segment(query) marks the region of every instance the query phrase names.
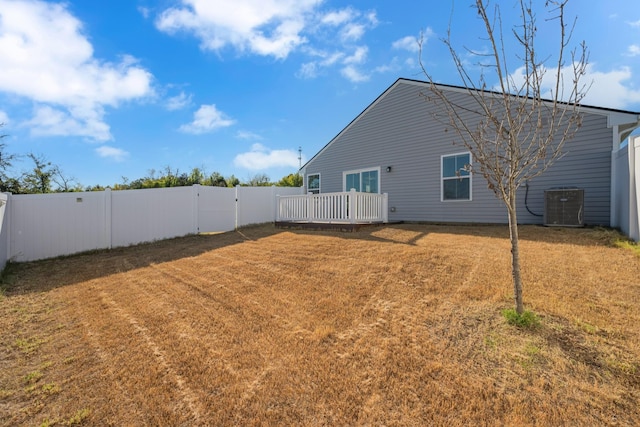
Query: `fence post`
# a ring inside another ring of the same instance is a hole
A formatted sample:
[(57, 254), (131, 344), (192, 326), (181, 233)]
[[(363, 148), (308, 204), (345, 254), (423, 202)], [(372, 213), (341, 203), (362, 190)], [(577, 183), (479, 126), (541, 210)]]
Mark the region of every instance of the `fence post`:
[(110, 249), (112, 248), (112, 196), (112, 192), (111, 188), (106, 188), (104, 192), (105, 214), (105, 243), (107, 248)]
[[(278, 194), (277, 196), (276, 190), (277, 190), (275, 185), (272, 185), (271, 188), (269, 201), (270, 203), (270, 214), (271, 212), (270, 220), (276, 220), (274, 219), (278, 216), (277, 209), (278, 209), (277, 204), (277, 200)], [(275, 208), (276, 212), (273, 212)]]
[(239, 200), (239, 185), (236, 185), (235, 190), (235, 230), (239, 229), (238, 228), (238, 220)]
[(6, 254), (6, 259), (2, 260), (3, 264), (3, 269), (8, 261), (12, 259), (12, 253), (11, 255), (12, 247), (11, 243), (12, 235), (11, 225), (12, 215), (12, 207), (13, 203), (11, 201), (12, 195), (10, 192), (6, 192), (5, 195), (6, 195), (5, 208), (2, 226), (6, 231), (6, 240), (5, 244)]
[(355, 188), (351, 188), (349, 193), (349, 197), (348, 202), (349, 208), (348, 212), (350, 221), (351, 223), (355, 223), (356, 222), (357, 212), (358, 207), (357, 194)]
[(192, 196), (193, 204), (192, 202), (193, 216), (193, 230), (194, 234), (199, 234), (199, 228), (200, 230), (199, 223), (199, 202), (200, 184), (193, 184), (192, 189)]
[(383, 193), (382, 196), (382, 219), (384, 223), (388, 223), (388, 193)]
[(280, 220), (280, 195), (276, 195), (275, 200), (276, 198), (276, 219), (275, 217), (276, 222), (279, 222)]

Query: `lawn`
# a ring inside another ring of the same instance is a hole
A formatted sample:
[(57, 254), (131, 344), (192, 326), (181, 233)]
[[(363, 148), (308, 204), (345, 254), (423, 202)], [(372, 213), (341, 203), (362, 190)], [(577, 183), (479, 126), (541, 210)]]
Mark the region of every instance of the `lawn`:
[(225, 234), (192, 236), (128, 248), (8, 266), (0, 303), (0, 425), (97, 425), (389, 425), (640, 425), (640, 258), (633, 247), (615, 247), (616, 233), (601, 229), (521, 228), (525, 306), (539, 314), (541, 324), (536, 329), (521, 329), (508, 325), (500, 311), (512, 306), (508, 229), (504, 226), (460, 227), (408, 224), (373, 228), (351, 233), (279, 230), (268, 224)]

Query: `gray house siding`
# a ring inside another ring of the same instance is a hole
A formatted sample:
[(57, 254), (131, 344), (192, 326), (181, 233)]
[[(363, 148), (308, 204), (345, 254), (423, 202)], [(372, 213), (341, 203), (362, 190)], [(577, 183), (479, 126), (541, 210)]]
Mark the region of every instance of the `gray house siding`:
[[(573, 140), (567, 142), (563, 150), (565, 154), (563, 158), (559, 159), (547, 172), (531, 181), (529, 189), (530, 195), (529, 207), (536, 213), (542, 213), (544, 208), (544, 190), (555, 187), (576, 187), (584, 189), (584, 220), (586, 224), (610, 226), (611, 188), (611, 177), (612, 129), (607, 128), (607, 117), (593, 114), (585, 114), (583, 118), (583, 126)], [(523, 207), (519, 212), (523, 222), (542, 223), (533, 220)]]
[[(438, 107), (420, 94), (428, 95), (428, 87), (423, 83), (400, 79), (383, 94), (303, 167), (305, 175), (321, 173), (321, 189), (322, 193), (343, 191), (343, 171), (380, 167), (379, 192), (389, 194), (389, 221), (467, 222), (476, 223), (507, 223), (506, 210), (479, 173), (472, 174), (472, 201), (441, 201), (441, 156), (467, 151), (462, 144), (453, 144), (457, 137), (452, 131), (445, 132), (446, 125), (432, 118)], [(610, 186), (613, 131), (607, 127), (607, 111), (602, 114), (584, 113), (583, 125), (573, 140), (564, 146), (565, 156), (556, 162), (545, 174), (529, 182), (528, 208), (535, 213), (542, 214), (544, 206), (544, 190), (556, 187), (578, 187), (585, 190), (585, 223), (590, 224), (610, 225)], [(527, 212), (524, 202), (525, 187), (518, 194), (519, 222), (540, 224), (544, 220)], [(453, 90), (450, 95), (462, 103), (471, 101), (467, 94)], [(385, 171), (389, 165), (392, 171)]]

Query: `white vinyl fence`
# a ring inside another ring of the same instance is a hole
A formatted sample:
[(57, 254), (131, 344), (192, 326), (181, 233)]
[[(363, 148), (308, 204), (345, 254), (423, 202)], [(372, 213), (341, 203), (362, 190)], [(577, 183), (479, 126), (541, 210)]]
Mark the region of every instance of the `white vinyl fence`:
[(230, 231), (238, 227), (256, 223), (273, 222), (276, 216), (275, 201), (278, 195), (302, 194), (302, 188), (272, 187), (245, 187), (228, 188), (196, 186), (137, 190), (68, 193), (29, 195), (0, 194), (0, 269), (9, 261), (31, 261), (93, 250), (124, 246), (198, 233)]
[(630, 137), (627, 146), (626, 146), (614, 153), (614, 169), (616, 173), (614, 189), (616, 193), (613, 198), (618, 202), (612, 210), (612, 226), (620, 228), (622, 232), (631, 238), (636, 241), (640, 241), (640, 136)]

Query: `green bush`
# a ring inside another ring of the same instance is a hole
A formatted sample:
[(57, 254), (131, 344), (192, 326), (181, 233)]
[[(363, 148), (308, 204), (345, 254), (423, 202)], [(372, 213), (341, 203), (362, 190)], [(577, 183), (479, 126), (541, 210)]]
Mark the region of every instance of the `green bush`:
[(509, 324), (517, 327), (524, 328), (534, 328), (540, 325), (540, 321), (537, 315), (531, 311), (525, 310), (522, 314), (518, 314), (515, 309), (511, 308), (510, 309), (506, 309), (501, 312), (502, 316), (506, 319)]

